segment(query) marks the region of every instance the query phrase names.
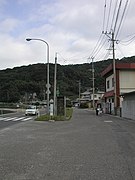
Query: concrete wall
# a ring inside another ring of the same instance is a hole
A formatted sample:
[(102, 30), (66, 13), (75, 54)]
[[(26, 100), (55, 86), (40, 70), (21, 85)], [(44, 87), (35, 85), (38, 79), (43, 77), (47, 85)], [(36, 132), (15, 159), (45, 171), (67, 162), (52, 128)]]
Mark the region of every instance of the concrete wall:
[(124, 93), (130, 92), (135, 90), (135, 71), (130, 71), (132, 70), (128, 71), (130, 70), (122, 70), (119, 72), (120, 86), (120, 92), (121, 94)]
[(122, 103), (122, 117), (131, 119), (135, 120), (135, 100), (124, 100)]

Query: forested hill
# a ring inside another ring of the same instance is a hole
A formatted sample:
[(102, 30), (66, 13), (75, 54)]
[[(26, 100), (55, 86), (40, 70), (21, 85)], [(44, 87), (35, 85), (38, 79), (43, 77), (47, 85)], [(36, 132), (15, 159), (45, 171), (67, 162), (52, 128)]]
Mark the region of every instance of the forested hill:
[[(14, 67), (13, 69), (0, 70), (0, 102), (15, 102), (29, 100), (33, 98), (37, 98), (38, 99), (43, 100), (46, 89), (46, 85), (47, 77), (46, 79), (47, 69), (47, 65), (45, 64), (35, 64), (31, 65), (18, 67)], [(81, 92), (85, 91), (88, 88), (92, 88), (92, 76), (91, 67), (92, 69), (91, 63), (85, 63), (87, 64), (65, 65), (57, 65), (57, 89), (59, 89), (60, 95), (65, 95), (65, 96), (70, 98), (74, 98), (78, 96), (79, 82), (78, 84), (79, 79), (81, 83)], [(104, 80), (101, 76), (100, 74), (108, 65), (112, 63), (112, 59), (110, 59), (102, 61), (94, 62), (95, 74), (95, 88), (97, 88), (100, 90), (104, 90)], [(51, 86), (50, 90), (51, 92), (50, 96), (54, 97), (53, 96), (54, 72), (54, 64), (50, 64), (50, 82)], [(120, 60), (116, 60), (119, 62), (127, 62), (129, 63), (134, 62), (135, 64), (135, 55), (134, 57), (124, 58)]]

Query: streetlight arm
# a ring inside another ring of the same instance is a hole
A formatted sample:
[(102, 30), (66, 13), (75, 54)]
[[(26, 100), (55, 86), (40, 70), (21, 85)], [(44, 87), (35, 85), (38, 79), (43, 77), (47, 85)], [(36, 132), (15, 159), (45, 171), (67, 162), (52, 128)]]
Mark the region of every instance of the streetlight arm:
[(45, 40), (37, 38), (26, 38), (26, 42), (27, 41), (35, 40), (44, 42), (47, 46), (47, 114), (49, 114), (49, 45)]
[(41, 41), (47, 44), (48, 48), (49, 46), (49, 45), (45, 40), (38, 38), (26, 38), (26, 41), (36, 40)]

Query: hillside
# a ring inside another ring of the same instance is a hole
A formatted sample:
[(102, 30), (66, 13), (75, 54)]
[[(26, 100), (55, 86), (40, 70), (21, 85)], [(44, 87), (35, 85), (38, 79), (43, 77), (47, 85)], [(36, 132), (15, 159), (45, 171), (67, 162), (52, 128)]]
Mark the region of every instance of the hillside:
[[(31, 65), (18, 67), (14, 67), (13, 69), (0, 70), (0, 102), (10, 102), (27, 101), (33, 99), (33, 98), (43, 100), (45, 95), (46, 88), (46, 75), (47, 65), (45, 64), (35, 64)], [(57, 65), (57, 87), (60, 91), (60, 95), (65, 95), (65, 96), (70, 98), (74, 98), (78, 96), (78, 80), (82, 81), (81, 82), (81, 92), (85, 91), (88, 88), (92, 88), (92, 80), (91, 63), (85, 63), (87, 64), (65, 65)], [(94, 62), (95, 74), (95, 88), (97, 88), (101, 90), (104, 90), (104, 80), (100, 75), (100, 74), (104, 68), (108, 66), (113, 61), (110, 59), (106, 60), (100, 61)], [(54, 64), (50, 64), (50, 79), (51, 89), (50, 87), (51, 92), (50, 96), (53, 97), (53, 93), (54, 73)], [(135, 56), (131, 57), (125, 58), (116, 61), (120, 62), (134, 62), (135, 64)]]

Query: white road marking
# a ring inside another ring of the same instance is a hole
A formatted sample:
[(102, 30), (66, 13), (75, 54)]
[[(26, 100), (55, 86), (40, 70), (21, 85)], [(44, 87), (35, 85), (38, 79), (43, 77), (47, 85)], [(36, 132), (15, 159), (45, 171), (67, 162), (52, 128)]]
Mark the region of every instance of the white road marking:
[(5, 118), (0, 117), (0, 121), (4, 120)]
[(27, 121), (33, 118), (31, 117), (27, 118), (26, 118), (20, 121)]
[(12, 121), (18, 121), (24, 119), (26, 117), (22, 117), (18, 118), (16, 118)]
[(16, 118), (18, 117), (14, 117), (10, 118), (8, 117), (3, 120), (5, 121), (11, 121)]
[(114, 121), (109, 120), (111, 121), (107, 120), (105, 121), (104, 122), (110, 123)]
[(26, 121), (33, 119), (31, 118), (33, 117), (26, 117), (28, 118), (24, 117), (0, 117), (0, 121), (2, 121), (6, 122), (11, 121), (15, 122), (18, 121), (23, 121), (21, 122)]

